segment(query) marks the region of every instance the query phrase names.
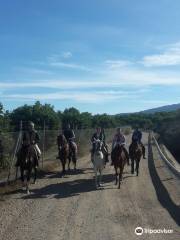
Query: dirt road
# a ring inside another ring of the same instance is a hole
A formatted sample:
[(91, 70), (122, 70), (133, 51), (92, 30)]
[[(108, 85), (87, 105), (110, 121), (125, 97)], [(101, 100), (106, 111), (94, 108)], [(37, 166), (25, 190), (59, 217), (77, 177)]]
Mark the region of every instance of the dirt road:
[[(179, 230), (180, 217), (179, 213), (180, 199), (179, 181), (174, 178), (159, 157), (155, 147), (149, 149), (146, 160), (142, 159), (140, 165), (140, 173), (139, 177), (130, 174), (130, 168), (126, 166), (123, 182), (119, 191), (114, 184), (114, 173), (113, 168), (108, 165), (104, 171), (103, 182), (103, 188), (100, 190), (95, 190), (92, 167), (89, 156), (85, 158), (79, 159), (78, 165), (79, 169), (75, 174), (72, 170), (64, 179), (59, 177), (59, 169), (44, 175), (35, 185), (31, 185), (31, 194), (27, 196), (21, 191), (14, 191), (4, 198), (6, 200), (0, 202), (0, 240), (27, 240), (31, 239), (38, 240), (44, 240), (48, 239), (55, 240), (97, 240), (115, 240), (120, 239), (124, 240), (139, 239), (168, 239), (173, 240), (180, 239)], [(143, 236), (136, 236), (134, 228), (139, 227), (151, 229), (172, 229), (173, 233), (166, 234), (164, 233), (154, 234), (143, 233)], [(143, 140), (147, 143), (147, 135), (145, 135)]]

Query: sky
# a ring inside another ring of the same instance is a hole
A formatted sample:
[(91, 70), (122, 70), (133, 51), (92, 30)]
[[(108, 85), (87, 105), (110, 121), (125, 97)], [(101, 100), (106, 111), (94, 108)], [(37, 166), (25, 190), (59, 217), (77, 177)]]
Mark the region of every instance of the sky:
[(149, 1), (141, 0), (53, 0), (33, 0), (29, 1), (21, 0), (0, 0), (0, 100), (3, 104), (5, 109), (12, 111), (16, 107), (26, 104), (32, 104), (36, 101), (53, 104), (55, 109), (63, 111), (65, 108), (74, 107), (83, 112), (117, 114), (115, 113), (135, 112), (147, 109), (180, 102), (180, 0), (153, 0)]

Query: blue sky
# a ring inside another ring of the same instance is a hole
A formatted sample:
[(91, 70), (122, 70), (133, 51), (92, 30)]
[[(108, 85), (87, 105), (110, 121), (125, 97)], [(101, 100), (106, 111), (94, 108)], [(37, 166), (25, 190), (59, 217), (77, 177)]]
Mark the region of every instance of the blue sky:
[(180, 0), (153, 0), (149, 1), (141, 0), (75, 0), (33, 0), (29, 1), (19, 0), (0, 1), (0, 100), (6, 109), (11, 110), (26, 103), (31, 104), (38, 100), (53, 104), (56, 110), (63, 110), (68, 107), (74, 106), (81, 111), (88, 111), (94, 113), (108, 113), (133, 112), (169, 104), (180, 103), (180, 30), (179, 26), (180, 20)]

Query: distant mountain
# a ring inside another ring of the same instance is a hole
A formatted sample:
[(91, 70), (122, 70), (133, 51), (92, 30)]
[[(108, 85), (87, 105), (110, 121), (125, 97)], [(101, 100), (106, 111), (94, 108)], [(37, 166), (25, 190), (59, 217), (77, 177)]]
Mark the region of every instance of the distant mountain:
[(149, 113), (164, 112), (168, 112), (175, 111), (179, 109), (180, 109), (180, 103), (178, 104), (168, 105), (160, 107), (147, 110), (141, 112), (141, 113), (145, 113), (149, 114)]

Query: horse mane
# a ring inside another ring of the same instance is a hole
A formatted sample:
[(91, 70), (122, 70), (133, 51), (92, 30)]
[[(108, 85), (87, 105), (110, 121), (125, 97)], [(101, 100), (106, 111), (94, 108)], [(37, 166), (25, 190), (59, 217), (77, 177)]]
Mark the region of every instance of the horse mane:
[(117, 154), (119, 153), (120, 155), (121, 151), (122, 153), (123, 147), (118, 144), (119, 145), (116, 145), (113, 151)]
[(64, 135), (62, 134), (61, 133), (58, 137), (58, 143), (61, 144), (65, 144), (63, 145), (67, 144), (67, 141)]

